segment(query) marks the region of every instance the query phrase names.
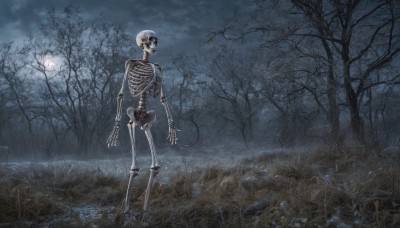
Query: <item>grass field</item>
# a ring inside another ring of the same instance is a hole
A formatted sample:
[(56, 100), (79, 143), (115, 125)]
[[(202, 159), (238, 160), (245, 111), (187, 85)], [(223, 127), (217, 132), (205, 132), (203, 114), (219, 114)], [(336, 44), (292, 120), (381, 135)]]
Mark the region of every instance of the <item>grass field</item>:
[(189, 150), (181, 153), (166, 152), (160, 153), (161, 171), (154, 185), (149, 211), (145, 213), (142, 210), (145, 189), (149, 173), (147, 166), (150, 162), (148, 157), (139, 155), (141, 173), (134, 181), (132, 195), (131, 210), (130, 214), (121, 214), (121, 206), (125, 194), (130, 163), (130, 157), (108, 160), (7, 163), (0, 164), (0, 227), (31, 227), (38, 226), (57, 227), (61, 226), (74, 227), (88, 226), (97, 227), (275, 227), (370, 227), (391, 227), (400, 226), (400, 152), (375, 150), (363, 147), (343, 147), (334, 149), (329, 147), (317, 147), (310, 149), (288, 150), (266, 150), (260, 149), (252, 151), (217, 148)]

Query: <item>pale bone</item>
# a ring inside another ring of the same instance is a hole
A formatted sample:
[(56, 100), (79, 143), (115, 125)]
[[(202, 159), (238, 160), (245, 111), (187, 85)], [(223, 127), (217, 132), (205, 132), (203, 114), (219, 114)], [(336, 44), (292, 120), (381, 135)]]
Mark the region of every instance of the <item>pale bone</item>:
[(146, 110), (147, 95), (149, 94), (154, 97), (160, 96), (161, 102), (165, 109), (167, 116), (169, 130), (168, 131), (168, 139), (172, 145), (177, 143), (177, 139), (176, 134), (177, 130), (174, 125), (167, 99), (163, 92), (161, 81), (162, 70), (160, 65), (148, 61), (149, 55), (155, 53), (158, 40), (154, 31), (148, 30), (144, 30), (139, 32), (136, 38), (137, 45), (143, 49), (143, 60), (134, 59), (126, 61), (125, 66), (126, 70), (123, 78), (122, 85), (117, 98), (117, 112), (115, 120), (115, 125), (107, 141), (108, 146), (116, 146), (116, 144), (119, 133), (125, 84), (127, 80), (130, 93), (133, 97), (139, 97), (139, 102), (137, 108), (129, 107), (126, 112), (130, 119), (128, 126), (131, 143), (132, 158), (132, 162), (126, 196), (124, 200), (124, 213), (128, 213), (129, 209), (131, 190), (133, 179), (139, 174), (139, 168), (136, 163), (136, 154), (135, 131), (136, 126), (140, 126), (144, 131), (148, 141), (151, 153), (152, 161), (150, 169), (150, 175), (146, 190), (144, 206), (144, 212), (148, 209), (150, 199), (150, 195), (154, 180), (154, 178), (159, 172), (160, 167), (158, 163), (155, 147), (150, 129), (152, 124), (155, 120), (156, 116), (155, 112)]

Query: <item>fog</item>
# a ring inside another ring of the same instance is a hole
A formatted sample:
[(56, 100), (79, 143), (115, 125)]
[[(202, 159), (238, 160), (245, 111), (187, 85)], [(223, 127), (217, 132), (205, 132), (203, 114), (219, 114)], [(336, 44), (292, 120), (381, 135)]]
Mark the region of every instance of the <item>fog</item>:
[[(399, 49), (397, 18), (392, 12), (396, 12), (399, 4), (379, 5), (375, 8), (362, 2), (355, 7), (352, 28), (348, 31), (340, 23), (340, 15), (325, 18), (303, 13), (310, 11), (330, 11), (330, 5), (321, 5), (322, 9), (312, 5), (289, 2), (255, 2), (240, 10), (223, 13), (208, 31), (199, 31), (197, 43), (188, 46), (187, 51), (177, 52), (173, 55), (162, 49), (164, 37), (160, 37), (160, 50), (153, 60), (163, 59), (163, 86), (170, 105), (176, 127), (181, 130), (178, 135), (179, 141), (177, 147), (222, 145), (229, 141), (240, 142), (245, 146), (292, 147), (316, 143), (340, 144), (350, 142), (379, 145), (383, 147), (397, 147), (399, 142), (398, 106), (395, 105), (399, 95), (398, 55)], [(63, 10), (60, 6), (42, 14), (41, 23), (23, 43), (4, 42), (1, 49), (1, 97), (0, 144), (7, 149), (11, 159), (21, 157), (51, 159), (58, 156), (76, 155), (81, 158), (111, 153), (104, 142), (112, 128), (116, 110), (116, 97), (122, 82), (125, 61), (130, 58), (141, 58), (142, 51), (135, 44), (135, 35), (117, 24), (100, 21), (96, 24), (77, 8), (71, 6)], [(168, 132), (166, 117), (160, 101), (153, 99), (147, 106), (157, 112), (157, 122), (153, 125), (152, 130), (158, 148), (172, 148), (165, 139)], [(129, 139), (126, 127), (122, 124), (117, 153), (129, 154)], [(137, 105), (137, 101), (126, 94), (123, 109)], [(144, 149), (147, 143), (141, 131), (137, 131), (139, 148)], [(180, 36), (175, 36), (178, 42), (165, 44), (179, 49)], [(315, 21), (335, 21), (324, 27)], [(130, 121), (124, 113), (122, 123)], [(344, 32), (351, 33), (351, 37), (343, 37)], [(203, 51), (193, 52), (194, 47)]]
[[(358, 173), (364, 184), (370, 181), (390, 181), (378, 175), (392, 173), (394, 182), (400, 142), (400, 64), (400, 4), (396, 1), (350, 1), (346, 4), (339, 1), (255, 1), (224, 3), (201, 2), (191, 5), (177, 0), (170, 4), (158, 3), (153, 8), (140, 0), (133, 8), (137, 19), (128, 21), (121, 18), (131, 18), (131, 13), (121, 8), (129, 1), (108, 8), (105, 2), (88, 11), (89, 2), (43, 6), (19, 20), (31, 20), (30, 24), (11, 21), (17, 13), (25, 12), (29, 4), (23, 2), (2, 4), (11, 9), (10, 16), (1, 26), (8, 33), (0, 38), (0, 168), (8, 187), (30, 168), (36, 169), (24, 184), (43, 183), (42, 172), (52, 180), (51, 187), (65, 189), (62, 202), (75, 194), (75, 187), (68, 193), (69, 185), (55, 181), (57, 174), (64, 181), (83, 178), (89, 173), (94, 186), (105, 178), (108, 182), (100, 187), (112, 188), (112, 197), (103, 202), (105, 212), (98, 211), (91, 200), (84, 211), (96, 211), (96, 216), (102, 214), (110, 221), (108, 214), (119, 214), (116, 201), (123, 198), (132, 155), (126, 109), (139, 106), (139, 99), (131, 96), (125, 87), (121, 121), (116, 123), (118, 94), (124, 77), (125, 63), (128, 59), (142, 59), (143, 51), (135, 44), (136, 33), (143, 29), (153, 29), (158, 35), (158, 51), (148, 59), (162, 66), (161, 81), (174, 124), (170, 121), (159, 97), (147, 97), (147, 110), (155, 110), (156, 118), (151, 129), (162, 172), (156, 181), (156, 194), (172, 196), (161, 189), (185, 183), (189, 186), (183, 202), (196, 201), (190, 206), (217, 196), (224, 202), (220, 192), (236, 198), (231, 202), (243, 202), (247, 209), (236, 212), (208, 214), (219, 227), (236, 224), (236, 220), (223, 216), (260, 216), (261, 211), (251, 215), (255, 203), (265, 202), (264, 208), (281, 208), (291, 220), (287, 223), (266, 217), (251, 218), (249, 224), (304, 224), (341, 224), (333, 221), (335, 213), (343, 214), (342, 219), (353, 225), (359, 220), (344, 216), (343, 207), (357, 207), (341, 204), (342, 209), (334, 211), (336, 201), (329, 205), (328, 212), (317, 221), (295, 217), (285, 209), (289, 199), (275, 202), (275, 197), (264, 199), (270, 186), (279, 195), (293, 183), (298, 187), (305, 183), (318, 188), (317, 192), (310, 190), (313, 199), (328, 189), (338, 189), (346, 195), (345, 203), (358, 194), (373, 194), (362, 207), (371, 208), (377, 193), (364, 192), (364, 185), (353, 186), (357, 194), (352, 195), (343, 186), (353, 181), (353, 173)], [(151, 167), (149, 143), (142, 128), (135, 127), (138, 164), (143, 171)], [(106, 142), (115, 125), (120, 128), (116, 146), (109, 147)], [(398, 224), (395, 219), (370, 221), (367, 211), (362, 224)], [(177, 128), (177, 144), (172, 146), (168, 139), (169, 130)], [(382, 185), (377, 190), (396, 192), (399, 184)], [(135, 183), (135, 197), (141, 199), (141, 183), (147, 181), (148, 172), (144, 181)], [(144, 227), (162, 223), (163, 217), (139, 224)], [(83, 217), (82, 206), (73, 205), (72, 211)], [(80, 225), (89, 225), (91, 215), (80, 218)], [(247, 189), (247, 180), (260, 180)], [(153, 202), (158, 211), (164, 201)], [(121, 10), (118, 18), (110, 9)], [(11, 215), (3, 220), (9, 222), (16, 220)], [(148, 18), (140, 9), (151, 11)], [(20, 209), (14, 214), (21, 221)], [(88, 194), (79, 187), (79, 195)], [(200, 203), (202, 210), (210, 204)], [(4, 192), (15, 192), (12, 186)], [(50, 197), (59, 197), (57, 190)], [(208, 177), (216, 169), (218, 174)], [(372, 168), (360, 166), (363, 162)], [(384, 162), (391, 164), (382, 169)], [(200, 222), (195, 215), (193, 221)], [(187, 213), (193, 215), (192, 208)]]

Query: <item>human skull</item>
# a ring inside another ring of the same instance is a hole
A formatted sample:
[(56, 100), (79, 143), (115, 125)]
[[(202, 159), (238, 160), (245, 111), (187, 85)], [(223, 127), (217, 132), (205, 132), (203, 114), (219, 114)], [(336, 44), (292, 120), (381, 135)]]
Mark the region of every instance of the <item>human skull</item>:
[(152, 54), (156, 52), (157, 40), (156, 34), (154, 31), (150, 30), (144, 30), (140, 32), (139, 32), (136, 37), (136, 41), (137, 45), (143, 49), (147, 52)]

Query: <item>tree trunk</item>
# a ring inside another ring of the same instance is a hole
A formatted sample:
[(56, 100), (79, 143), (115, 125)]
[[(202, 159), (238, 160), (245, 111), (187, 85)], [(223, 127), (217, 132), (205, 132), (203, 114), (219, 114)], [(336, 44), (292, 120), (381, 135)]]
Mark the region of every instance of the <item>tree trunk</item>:
[(80, 136), (78, 140), (78, 153), (79, 153), (81, 157), (86, 158), (88, 157), (88, 143), (87, 136), (84, 134)]
[(359, 101), (356, 93), (353, 88), (351, 83), (350, 68), (350, 43), (352, 31), (350, 27), (346, 24), (343, 29), (341, 40), (342, 47), (341, 54), (342, 61), (343, 65), (343, 75), (344, 83), (343, 85), (345, 90), (346, 96), (347, 104), (349, 111), (353, 138), (355, 142), (363, 144), (364, 142), (364, 136), (362, 120), (359, 113)]
[(339, 131), (340, 127), (339, 116), (339, 110), (337, 106), (336, 94), (337, 92), (335, 79), (334, 74), (334, 69), (333, 67), (334, 63), (333, 56), (328, 44), (327, 44), (326, 40), (323, 40), (324, 47), (326, 51), (328, 60), (328, 67), (327, 88), (327, 92), (329, 105), (329, 109), (328, 116), (330, 127), (330, 136), (332, 140), (337, 143), (339, 142)]
[(344, 64), (344, 87), (346, 94), (347, 104), (349, 109), (351, 125), (353, 137), (356, 142), (363, 144), (365, 143), (364, 137), (364, 133), (363, 122), (359, 114), (358, 101), (356, 94), (353, 88), (352, 87), (350, 77), (350, 72), (348, 64)]
[(336, 97), (336, 90), (335, 81), (333, 77), (333, 71), (331, 77), (331, 73), (329, 73), (328, 80), (328, 90), (327, 88), (328, 93), (329, 107), (329, 111), (328, 115), (330, 127), (330, 136), (337, 144), (339, 141), (339, 132), (340, 126), (339, 115), (339, 111), (337, 106)]

